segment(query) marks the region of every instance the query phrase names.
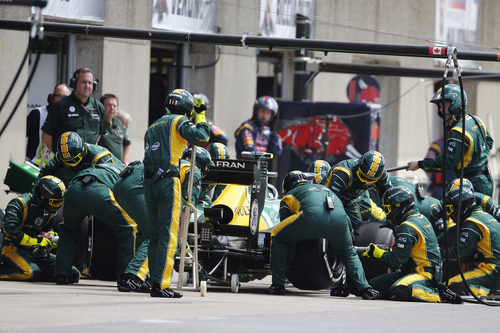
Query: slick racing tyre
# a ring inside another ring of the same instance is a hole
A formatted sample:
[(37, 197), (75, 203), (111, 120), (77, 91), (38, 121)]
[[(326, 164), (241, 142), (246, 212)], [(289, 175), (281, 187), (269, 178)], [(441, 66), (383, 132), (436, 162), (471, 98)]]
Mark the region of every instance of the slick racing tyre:
[(314, 290), (327, 289), (338, 282), (343, 270), (343, 264), (335, 257), (325, 238), (300, 241), (296, 244), (294, 260), (287, 266), (287, 278), (296, 288), (306, 290)]

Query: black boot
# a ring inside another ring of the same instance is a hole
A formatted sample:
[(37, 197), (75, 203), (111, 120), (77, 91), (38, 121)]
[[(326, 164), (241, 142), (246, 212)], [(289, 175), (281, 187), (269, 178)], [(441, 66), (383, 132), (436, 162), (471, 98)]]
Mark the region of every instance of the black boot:
[(149, 283), (143, 281), (135, 275), (128, 273), (124, 273), (118, 282), (117, 285), (118, 290), (122, 292), (130, 292), (149, 293), (151, 290)]
[(442, 302), (445, 303), (458, 304), (462, 304), (463, 302), (462, 298), (457, 294), (446, 286), (442, 284), (439, 284), (438, 287), (440, 297)]
[(151, 290), (150, 295), (152, 297), (174, 298), (180, 298), (184, 295), (169, 288), (162, 289), (161, 290), (159, 285), (155, 284), (154, 284)]
[(78, 283), (78, 279), (76, 279), (76, 281), (68, 276), (62, 275), (57, 275), (55, 278), (55, 280), (56, 284), (61, 285), (66, 285), (76, 283)]
[(266, 294), (273, 295), (285, 295), (286, 290), (285, 289), (284, 285), (276, 285), (272, 284), (266, 291)]

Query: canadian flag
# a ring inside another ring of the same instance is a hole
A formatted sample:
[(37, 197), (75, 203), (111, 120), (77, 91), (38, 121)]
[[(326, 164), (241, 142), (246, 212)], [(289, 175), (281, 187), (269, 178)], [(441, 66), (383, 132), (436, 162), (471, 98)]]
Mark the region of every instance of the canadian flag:
[(429, 50), (429, 54), (436, 55), (443, 55), (444, 53), (445, 48), (443, 47), (430, 47)]

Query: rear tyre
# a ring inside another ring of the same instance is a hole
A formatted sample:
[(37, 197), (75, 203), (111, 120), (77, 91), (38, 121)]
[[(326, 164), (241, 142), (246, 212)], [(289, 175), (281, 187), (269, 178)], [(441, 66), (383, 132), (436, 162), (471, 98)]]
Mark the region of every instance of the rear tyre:
[(296, 288), (306, 290), (317, 290), (330, 288), (338, 283), (343, 271), (343, 264), (338, 260), (329, 247), (325, 238), (316, 239), (301, 241), (296, 244), (295, 257), (292, 263), (288, 265), (286, 274), (288, 279)]

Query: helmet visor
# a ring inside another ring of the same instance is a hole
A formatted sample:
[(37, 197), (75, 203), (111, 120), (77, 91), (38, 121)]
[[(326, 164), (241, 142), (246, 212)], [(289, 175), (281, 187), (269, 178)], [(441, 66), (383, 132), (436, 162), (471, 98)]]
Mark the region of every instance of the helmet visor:
[(378, 178), (374, 179), (366, 176), (362, 173), (360, 168), (358, 168), (357, 172), (357, 176), (359, 180), (366, 184), (372, 184), (378, 181)]
[(384, 211), (386, 215), (390, 215), (389, 214), (391, 211), (391, 205), (385, 204), (383, 206)]
[(446, 204), (446, 210), (447, 216), (451, 216), (454, 212), (454, 208), (453, 204)]
[(49, 199), (49, 205), (52, 207), (57, 209), (60, 208), (63, 202), (63, 199), (51, 199), (53, 198)]
[(83, 158), (83, 157), (82, 153), (80, 153), (75, 156), (69, 159), (61, 158), (62, 162), (67, 166), (75, 166), (79, 164)]

